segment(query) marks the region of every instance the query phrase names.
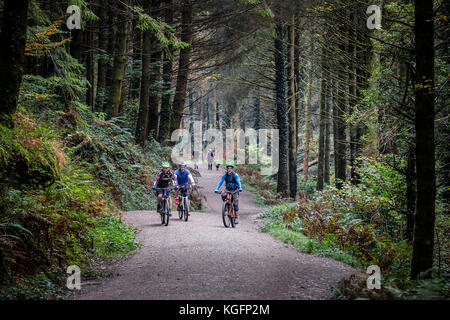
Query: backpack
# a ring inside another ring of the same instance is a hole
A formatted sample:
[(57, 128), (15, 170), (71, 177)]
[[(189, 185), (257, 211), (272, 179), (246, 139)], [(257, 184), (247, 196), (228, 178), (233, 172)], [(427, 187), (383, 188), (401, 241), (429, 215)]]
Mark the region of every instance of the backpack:
[(228, 173), (226, 173), (225, 181), (225, 185), (229, 184), (227, 183), (234, 183), (237, 187), (236, 173), (233, 172), (232, 175), (232, 181), (230, 182), (228, 180)]

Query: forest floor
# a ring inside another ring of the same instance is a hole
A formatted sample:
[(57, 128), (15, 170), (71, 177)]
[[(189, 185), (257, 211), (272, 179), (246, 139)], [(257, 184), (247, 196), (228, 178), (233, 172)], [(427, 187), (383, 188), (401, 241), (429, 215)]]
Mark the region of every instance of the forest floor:
[(359, 271), (347, 265), (329, 258), (320, 257), (304, 253), (273, 238), (268, 234), (258, 231), (258, 221), (256, 217), (263, 209), (254, 203), (255, 195), (245, 190), (240, 194), (240, 221), (236, 228), (225, 228), (222, 223), (221, 212), (222, 202), (220, 196), (213, 192), (224, 170), (207, 171), (207, 164), (201, 164), (198, 184), (204, 200), (202, 212), (192, 212), (188, 222), (178, 219), (177, 211), (173, 213), (168, 227), (161, 225), (159, 215), (154, 211), (133, 211), (122, 214), (124, 221), (135, 226), (139, 230), (138, 237), (143, 246), (135, 254), (108, 268), (113, 276), (106, 278), (82, 283), (82, 289), (70, 297), (74, 299), (166, 299), (175, 300), (182, 299), (209, 300), (238, 299), (331, 299), (331, 287), (336, 285), (340, 280)]

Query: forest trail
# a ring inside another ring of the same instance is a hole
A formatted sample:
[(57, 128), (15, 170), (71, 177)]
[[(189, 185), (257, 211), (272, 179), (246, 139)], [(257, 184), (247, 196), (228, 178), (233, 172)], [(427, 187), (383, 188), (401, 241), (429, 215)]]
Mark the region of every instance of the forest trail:
[(124, 221), (140, 229), (138, 236), (143, 245), (136, 253), (112, 269), (113, 276), (94, 283), (82, 283), (82, 290), (74, 295), (75, 299), (209, 299), (272, 299), (327, 299), (331, 297), (330, 287), (336, 285), (339, 280), (357, 271), (344, 263), (327, 258), (310, 255), (288, 246), (266, 234), (258, 231), (254, 216), (263, 210), (253, 202), (255, 195), (245, 190), (240, 194), (240, 221), (235, 229), (223, 227), (220, 211), (222, 203), (219, 195), (213, 192), (223, 171), (207, 171), (207, 164), (200, 164), (200, 172), (202, 176), (196, 179), (206, 200), (203, 205), (203, 212), (192, 212), (188, 223), (178, 219), (177, 212), (173, 213), (168, 228), (161, 225), (159, 215), (154, 211), (136, 211), (123, 213)]

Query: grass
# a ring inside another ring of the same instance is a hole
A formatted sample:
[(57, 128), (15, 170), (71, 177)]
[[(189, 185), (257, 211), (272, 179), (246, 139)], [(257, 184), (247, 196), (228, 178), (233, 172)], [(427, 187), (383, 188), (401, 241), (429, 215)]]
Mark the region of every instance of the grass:
[(280, 223), (268, 222), (260, 230), (271, 235), (276, 239), (280, 240), (284, 243), (294, 246), (302, 252), (331, 258), (348, 264), (359, 269), (361, 265), (357, 259), (351, 255), (338, 249), (334, 248), (328, 243), (323, 241), (321, 242), (307, 237), (300, 232), (288, 229), (284, 224)]

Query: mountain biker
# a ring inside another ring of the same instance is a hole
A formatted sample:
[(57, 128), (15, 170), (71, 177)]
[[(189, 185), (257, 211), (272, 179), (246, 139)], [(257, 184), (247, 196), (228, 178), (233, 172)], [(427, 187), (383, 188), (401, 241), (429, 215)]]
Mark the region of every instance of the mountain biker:
[[(179, 169), (176, 170), (174, 174), (176, 175), (177, 179), (177, 187), (179, 187), (187, 186), (189, 183), (193, 187), (195, 186), (195, 182), (189, 170), (187, 168), (186, 170), (186, 165), (184, 162), (180, 163), (179, 164)], [(188, 188), (185, 188), (183, 193), (185, 193), (181, 195), (184, 196), (189, 197), (189, 192)], [(176, 189), (175, 199), (178, 200), (178, 196), (179, 192), (177, 188)], [(189, 198), (188, 200), (188, 208), (189, 206)], [(188, 211), (188, 215), (190, 215), (190, 211)]]
[(234, 171), (234, 165), (228, 163), (226, 166), (227, 171), (222, 177), (214, 191), (215, 193), (219, 193), (219, 189), (225, 180), (225, 189), (222, 194), (223, 199), (226, 195), (227, 191), (233, 192), (237, 190), (233, 195), (233, 203), (235, 211), (236, 216), (235, 223), (238, 224), (238, 214), (239, 206), (238, 208), (239, 200), (239, 192), (242, 192), (242, 189), (239, 175)]
[[(175, 186), (177, 184), (176, 181), (177, 178), (170, 168), (170, 164), (167, 162), (163, 162), (161, 165), (161, 170), (156, 174), (153, 189), (156, 190), (157, 200), (157, 212), (161, 214), (160, 209), (161, 209), (160, 204), (162, 197), (163, 191), (157, 189), (162, 188), (167, 188), (171, 185)], [(171, 193), (169, 190), (168, 194), (169, 200), (169, 207), (172, 208)]]

